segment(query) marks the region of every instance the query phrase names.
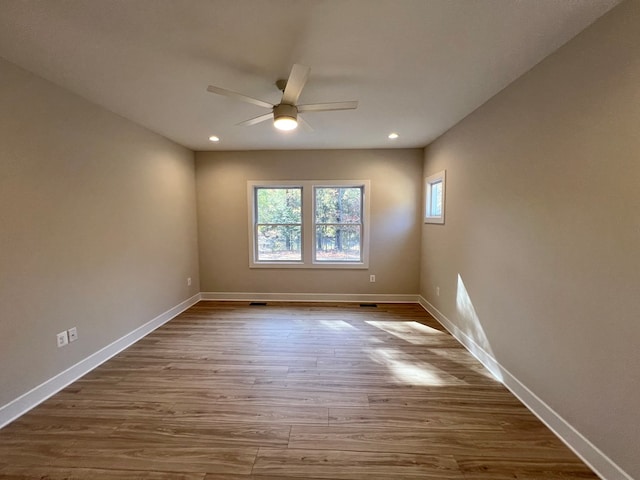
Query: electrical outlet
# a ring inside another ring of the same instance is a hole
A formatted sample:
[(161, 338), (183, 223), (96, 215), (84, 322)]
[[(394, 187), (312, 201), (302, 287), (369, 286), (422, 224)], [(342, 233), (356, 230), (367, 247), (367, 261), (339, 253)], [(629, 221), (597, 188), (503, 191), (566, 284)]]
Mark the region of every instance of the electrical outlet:
[(440, 289), (438, 285), (436, 288), (436, 296), (440, 296)]
[(370, 275), (370, 281), (371, 283), (375, 283), (376, 281), (376, 276), (374, 275)]
[(191, 277), (188, 277), (187, 280), (187, 286), (191, 286), (192, 282), (192, 281)]
[(67, 331), (64, 331), (57, 334), (57, 345), (59, 348), (64, 346), (68, 344), (68, 335)]
[(77, 340), (78, 338), (77, 327), (73, 327), (67, 330), (69, 342), (72, 342)]

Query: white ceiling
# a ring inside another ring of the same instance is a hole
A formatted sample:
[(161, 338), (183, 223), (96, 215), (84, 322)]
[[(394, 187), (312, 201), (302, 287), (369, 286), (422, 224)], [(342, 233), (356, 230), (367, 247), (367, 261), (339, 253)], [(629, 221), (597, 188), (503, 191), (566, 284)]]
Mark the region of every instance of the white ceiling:
[[(213, 150), (423, 147), (617, 4), (616, 0), (48, 0), (0, 0), (0, 56), (193, 150)], [(359, 100), (359, 109), (352, 111), (306, 113), (305, 117), (315, 131), (279, 132), (268, 122), (241, 128), (234, 124), (266, 112), (262, 108), (206, 92), (209, 83), (277, 104), (280, 96), (274, 81), (287, 77), (293, 62), (311, 66), (311, 75), (299, 103)], [(212, 133), (222, 138), (218, 145), (207, 141)], [(401, 135), (395, 142), (386, 138), (393, 130)]]

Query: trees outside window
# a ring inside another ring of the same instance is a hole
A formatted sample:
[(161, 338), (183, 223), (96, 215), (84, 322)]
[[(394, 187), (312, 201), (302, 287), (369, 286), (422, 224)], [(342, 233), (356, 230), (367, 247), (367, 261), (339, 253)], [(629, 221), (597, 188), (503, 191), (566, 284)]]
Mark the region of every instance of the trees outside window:
[(302, 187), (287, 188), (283, 187), (270, 188), (266, 187), (258, 187), (255, 192), (256, 212), (256, 225), (255, 229), (257, 246), (256, 253), (258, 261), (302, 261)]
[(315, 213), (315, 247), (314, 252), (316, 261), (361, 261), (362, 195), (363, 187), (315, 187)]

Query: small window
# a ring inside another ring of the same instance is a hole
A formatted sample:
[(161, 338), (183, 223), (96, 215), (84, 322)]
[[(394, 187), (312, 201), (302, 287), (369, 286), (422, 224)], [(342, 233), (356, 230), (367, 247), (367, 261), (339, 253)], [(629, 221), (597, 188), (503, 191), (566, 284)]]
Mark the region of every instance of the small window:
[(369, 180), (347, 181), (338, 180), (327, 182), (303, 181), (296, 182), (248, 181), (248, 190), (250, 246), (250, 268), (368, 268)]
[(445, 187), (446, 183), (445, 170), (425, 178), (425, 223), (431, 223), (444, 224), (445, 212)]

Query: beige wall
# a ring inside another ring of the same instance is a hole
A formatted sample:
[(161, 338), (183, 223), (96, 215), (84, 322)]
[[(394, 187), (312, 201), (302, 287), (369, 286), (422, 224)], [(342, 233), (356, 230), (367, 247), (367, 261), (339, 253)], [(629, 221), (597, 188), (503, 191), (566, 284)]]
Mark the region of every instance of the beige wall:
[[(429, 146), (425, 155), (425, 175), (447, 169), (446, 225), (423, 225), (421, 294), (448, 318), (486, 348), (508, 370), (634, 478), (640, 478), (640, 300), (640, 2), (632, 1), (622, 4)], [(442, 294), (434, 295), (438, 285)]]
[[(20, 69), (0, 59), (0, 407), (163, 312), (199, 292), (198, 275), (194, 164), (192, 152)], [(79, 340), (59, 350), (56, 345), (56, 333), (77, 325)], [(187, 276), (194, 278), (191, 288), (186, 285)]]
[[(420, 206), (422, 163), (422, 149), (405, 150), (275, 151), (235, 152), (200, 152), (196, 154), (201, 285), (203, 292), (314, 293), (369, 294), (417, 294), (419, 286), (419, 265), (416, 260), (420, 250)], [(247, 180), (312, 180), (329, 180), (352, 179), (371, 179), (370, 269), (366, 270), (257, 269), (249, 269), (247, 198)], [(376, 283), (369, 283), (369, 274), (376, 274)]]

